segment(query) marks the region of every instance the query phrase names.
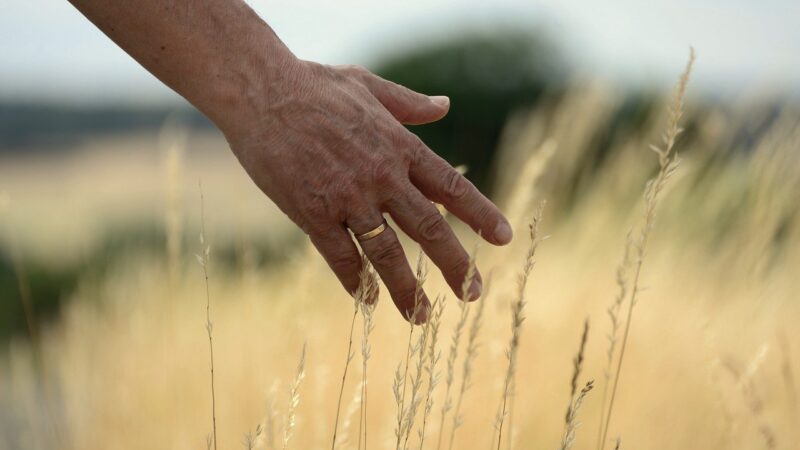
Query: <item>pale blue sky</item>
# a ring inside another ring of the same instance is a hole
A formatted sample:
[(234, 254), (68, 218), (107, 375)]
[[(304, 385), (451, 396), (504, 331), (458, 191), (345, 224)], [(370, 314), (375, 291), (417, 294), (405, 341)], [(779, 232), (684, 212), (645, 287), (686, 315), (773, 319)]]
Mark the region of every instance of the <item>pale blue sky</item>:
[[(766, 87), (800, 92), (800, 2), (785, 0), (620, 0), (609, 2), (581, 0), (418, 0), (391, 1), (363, 0), (250, 0), (250, 4), (267, 20), (294, 52), (303, 58), (332, 63), (358, 63), (367, 65), (384, 56), (450, 36), (464, 28), (490, 30), (510, 24), (545, 28), (569, 51), (569, 58), (581, 71), (628, 83), (670, 83), (681, 69), (690, 44), (695, 46), (700, 57), (696, 71), (697, 88), (733, 92)], [(177, 99), (81, 16), (66, 0), (0, 0), (0, 98), (32, 98), (87, 102), (129, 100), (140, 102), (171, 102)]]

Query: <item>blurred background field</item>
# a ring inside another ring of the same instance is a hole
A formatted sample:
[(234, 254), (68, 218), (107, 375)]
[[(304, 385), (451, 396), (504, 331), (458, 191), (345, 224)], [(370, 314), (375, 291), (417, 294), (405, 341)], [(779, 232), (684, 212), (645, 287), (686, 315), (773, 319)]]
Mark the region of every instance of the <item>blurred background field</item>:
[[(584, 320), (590, 320), (587, 360), (580, 383), (593, 378), (597, 385), (581, 410), (576, 449), (596, 448), (609, 325), (607, 310), (616, 295), (615, 275), (629, 230), (641, 215), (641, 194), (657, 163), (649, 143), (659, 143), (666, 120), (670, 83), (679, 74), (689, 41), (698, 46), (699, 60), (687, 100), (685, 130), (676, 147), (684, 161), (663, 196), (646, 261), (610, 436), (622, 438), (621, 448), (792, 449), (800, 446), (798, 397), (800, 338), (796, 322), (800, 314), (800, 104), (796, 89), (800, 78), (786, 20), (797, 7), (776, 1), (751, 12), (744, 6), (707, 4), (720, 37), (743, 25), (753, 36), (735, 53), (751, 62), (730, 63), (731, 41), (720, 45), (692, 19), (705, 8), (653, 7), (676, 19), (637, 42), (627, 39), (653, 17), (632, 5), (611, 5), (595, 26), (605, 31), (596, 55), (569, 36), (586, 34), (564, 24), (582, 24), (586, 13), (570, 1), (534, 26), (523, 21), (548, 9), (546, 2), (530, 9), (510, 0), (497, 7), (505, 16), (471, 2), (424, 7), (411, 1), (397, 27), (422, 14), (453, 10), (445, 26), (421, 26), (424, 44), (393, 28), (366, 44), (351, 45), (352, 54), (298, 37), (299, 30), (315, 28), (321, 13), (346, 15), (355, 2), (315, 12), (313, 2), (276, 13), (276, 27), (301, 56), (335, 62), (360, 62), (387, 78), (426, 93), (450, 95), (453, 107), (445, 121), (413, 130), (454, 165), (467, 165), (469, 178), (497, 202), (513, 222), (517, 236), (509, 248), (480, 247), (478, 265), (491, 279), (472, 386), (467, 393), (455, 448), (489, 448), (496, 410), (500, 401), (510, 330), (509, 310), (527, 246), (525, 229), (536, 204), (546, 198), (543, 242), (526, 293), (529, 301), (520, 350), (512, 442), (517, 449), (559, 448), (569, 396), (569, 379)], [(244, 433), (264, 425), (258, 448), (273, 448), (285, 419), (288, 391), (304, 342), (308, 352), (292, 448), (329, 448), (353, 304), (307, 240), (254, 186), (228, 150), (223, 137), (202, 117), (129, 63), (106, 73), (98, 85), (88, 69), (51, 72), (52, 87), (27, 72), (47, 64), (41, 55), (25, 60), (7, 39), (0, 49), (5, 64), (0, 101), (0, 449), (202, 448), (211, 429), (203, 274), (193, 255), (201, 251), (199, 181), (203, 184), (216, 360), (218, 433), (222, 449), (240, 446)], [(408, 329), (383, 292), (372, 337), (369, 384), (370, 448), (392, 448), (395, 407), (391, 389), (395, 369), (405, 352)], [(62, 6), (36, 15), (23, 3), (4, 5), (9, 36), (12, 17), (32, 17), (63, 32), (80, 23)], [(459, 307), (435, 268), (431, 266), (426, 292), (448, 296), (441, 344), (445, 354)], [(56, 45), (88, 50), (78, 60), (120, 61), (87, 22), (84, 34), (97, 36)], [(340, 448), (355, 448), (355, 424), (345, 425), (360, 376), (357, 355), (346, 385)], [(377, 31), (363, 23), (342, 34), (354, 42)], [(13, 80), (9, 61), (29, 61), (17, 80)], [(478, 238), (453, 221), (467, 248)], [(439, 429), (435, 419), (427, 447), (433, 448)], [(404, 244), (412, 262), (418, 250), (411, 241)], [(616, 9), (630, 13), (625, 20), (609, 18)], [(616, 57), (626, 43), (631, 47), (629, 58)], [(642, 56), (651, 47), (662, 63)], [(270, 21), (270, 7), (259, 5), (259, 11)], [(114, 88), (131, 85), (129, 95)], [(436, 397), (434, 419), (443, 400)]]

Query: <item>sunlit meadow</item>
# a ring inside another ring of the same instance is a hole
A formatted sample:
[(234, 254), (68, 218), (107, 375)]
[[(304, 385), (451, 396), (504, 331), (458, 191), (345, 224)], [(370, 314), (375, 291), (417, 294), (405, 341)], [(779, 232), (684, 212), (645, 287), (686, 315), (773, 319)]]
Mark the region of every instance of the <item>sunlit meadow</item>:
[[(64, 300), (58, 318), (13, 339), (3, 351), (0, 366), (0, 444), (18, 448), (111, 449), (285, 448), (614, 449), (796, 449), (800, 444), (798, 400), (800, 289), (800, 112), (787, 106), (776, 111), (758, 96), (741, 100), (735, 107), (697, 107), (690, 84), (680, 120), (688, 128), (677, 136), (662, 172), (651, 143), (664, 152), (676, 114), (674, 96), (664, 91), (661, 107), (639, 127), (613, 136), (603, 135), (622, 97), (609, 85), (576, 82), (563, 101), (520, 112), (507, 124), (494, 170), (494, 198), (515, 224), (515, 239), (509, 247), (477, 246), (477, 264), (488, 281), (483, 299), (462, 308), (433, 265), (427, 265), (426, 292), (444, 303), (435, 347), (431, 347), (433, 328), (409, 328), (382, 288), (368, 341), (364, 341), (363, 311), (344, 291), (309, 242), (251, 184), (218, 135), (189, 134), (169, 125), (158, 135), (119, 136), (88, 143), (82, 152), (54, 160), (4, 160), (0, 166), (2, 245), (18, 257), (58, 265), (78, 264), (99, 245), (103, 230), (144, 224), (164, 231), (159, 247), (129, 247), (100, 271), (89, 270)], [(665, 169), (669, 174), (655, 200), (644, 193)], [(475, 248), (479, 238), (453, 220), (466, 248)], [(598, 156), (594, 142), (601, 137), (612, 140), (612, 152)], [(214, 408), (212, 413), (209, 335), (213, 335)], [(413, 265), (419, 248), (409, 241), (404, 244)], [(200, 179), (202, 183), (204, 230), (201, 244)], [(363, 344), (368, 345), (368, 377), (364, 377)], [(136, 152), (105, 152), (109, 146), (133, 148)], [(529, 223), (537, 226), (533, 254)], [(437, 380), (431, 397), (426, 396), (431, 379)], [(649, 236), (642, 246), (642, 226)]]

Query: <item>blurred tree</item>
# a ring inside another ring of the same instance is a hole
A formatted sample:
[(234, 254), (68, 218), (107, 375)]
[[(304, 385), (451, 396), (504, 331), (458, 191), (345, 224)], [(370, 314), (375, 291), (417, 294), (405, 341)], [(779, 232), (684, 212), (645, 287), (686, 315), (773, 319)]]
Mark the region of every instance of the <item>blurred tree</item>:
[(500, 134), (509, 115), (515, 108), (532, 105), (549, 89), (561, 89), (561, 81), (566, 71), (555, 46), (541, 34), (518, 30), (507, 30), (495, 33), (466, 33), (455, 39), (401, 55), (378, 64), (374, 69), (381, 76), (420, 92), (433, 95), (448, 95), (451, 100), (451, 110), (446, 118), (434, 124), (412, 128), (431, 148), (454, 165), (466, 164), (469, 168), (468, 178), (481, 188), (488, 188), (489, 169)]

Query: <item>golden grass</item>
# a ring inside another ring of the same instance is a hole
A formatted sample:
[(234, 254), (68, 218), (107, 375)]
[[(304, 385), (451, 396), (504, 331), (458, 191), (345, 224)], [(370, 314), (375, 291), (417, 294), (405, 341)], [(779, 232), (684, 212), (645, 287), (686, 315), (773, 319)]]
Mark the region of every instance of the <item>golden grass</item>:
[(199, 240), (201, 246), (200, 253), (195, 256), (202, 269), (206, 295), (206, 317), (205, 328), (207, 332), (209, 347), (209, 359), (210, 381), (212, 430), (209, 439), (209, 448), (213, 442), (213, 449), (217, 450), (216, 401), (214, 377), (213, 325), (211, 319), (211, 301), (209, 283), (208, 268), (210, 261), (210, 245), (205, 242), (205, 206), (201, 183), (200, 186), (200, 208), (201, 212), (200, 219), (201, 229)]
[(362, 361), (362, 380), (360, 386), (361, 392), (358, 447), (360, 450), (363, 436), (363, 447), (367, 448), (368, 430), (368, 383), (369, 379), (367, 370), (369, 361), (371, 354), (371, 346), (369, 340), (370, 335), (374, 329), (375, 325), (374, 318), (374, 312), (377, 305), (375, 298), (378, 289), (377, 285), (376, 276), (367, 260), (365, 258), (362, 262), (362, 270), (360, 276), (360, 283), (356, 293), (355, 298), (362, 316), (362, 343), (361, 347)]
[[(634, 311), (640, 289), (639, 284), (650, 234), (655, 222), (655, 215), (662, 191), (666, 188), (667, 182), (676, 172), (680, 162), (675, 149), (675, 142), (682, 130), (680, 120), (683, 115), (684, 98), (692, 68), (695, 61), (695, 51), (691, 48), (689, 59), (676, 87), (669, 109), (668, 125), (662, 136), (662, 146), (649, 145), (658, 156), (658, 171), (656, 176), (647, 182), (644, 193), (644, 211), (637, 238), (633, 241), (628, 238), (624, 252), (623, 264), (632, 252), (636, 255), (633, 264), (633, 275), (630, 286), (621, 288), (621, 296), (617, 297), (610, 310), (612, 317), (612, 333), (616, 333), (618, 326), (618, 319), (612, 315), (615, 310), (625, 298), (625, 293), (630, 292), (627, 313), (624, 323), (623, 332), (617, 363), (613, 376), (613, 383), (610, 387), (610, 397), (606, 413), (605, 402), (601, 405), (604, 411), (601, 415), (601, 437), (598, 443), (598, 450), (602, 450), (605, 446), (613, 411)], [(616, 336), (614, 335), (611, 340), (608, 352), (612, 361)], [(621, 266), (618, 273), (627, 269)], [(618, 277), (618, 282), (625, 279)]]
[[(516, 375), (521, 334), (523, 321), (525, 320), (525, 308), (526, 304), (525, 293), (535, 262), (535, 255), (540, 241), (544, 239), (539, 234), (539, 226), (542, 220), (545, 203), (541, 202), (529, 228), (530, 243), (524, 260), (522, 272), (519, 277), (518, 284), (518, 292), (514, 301), (511, 305), (511, 337), (507, 353), (508, 364), (504, 380), (500, 406), (496, 419), (497, 437), (497, 449), (500, 450), (503, 436), (503, 427), (506, 417), (513, 418), (513, 399), (516, 382)], [(508, 440), (513, 446), (513, 436)]]
[[(556, 111), (544, 108), (517, 117), (504, 138), (498, 202), (514, 206), (515, 225), (532, 215), (536, 199), (548, 198), (548, 214), (541, 233), (553, 236), (535, 252), (539, 262), (521, 291), (515, 280), (531, 244), (519, 236), (509, 248), (482, 248), (476, 264), (491, 274), (492, 291), (470, 306), (456, 301), (435, 269), (427, 275), (426, 292), (445, 296), (433, 302), (430, 325), (410, 329), (388, 301), (353, 303), (311, 247), (286, 254), (281, 265), (207, 266), (214, 321), (213, 333), (217, 435), (220, 448), (396, 448), (398, 416), (402, 427), (400, 448), (498, 448), (597, 448), (597, 430), (608, 428), (606, 447), (674, 449), (789, 449), (799, 446), (797, 382), (799, 337), (795, 322), (799, 316), (800, 216), (796, 195), (800, 180), (798, 112), (786, 107), (757, 140), (734, 140), (753, 115), (719, 110), (697, 112), (689, 102), (686, 114), (696, 124), (678, 145), (684, 150), (681, 168), (660, 192), (658, 218), (648, 230), (647, 271), (614, 273), (613, 261), (626, 242), (626, 231), (643, 216), (635, 198), (660, 168), (646, 149), (669, 116), (656, 117), (614, 142), (614, 152), (582, 180), (574, 203), (562, 195), (562, 181), (584, 157), (593, 135), (605, 128), (616, 97), (609, 89), (578, 87)], [(40, 330), (41, 367), (37, 369), (29, 342), (18, 339), (9, 345), (0, 367), (0, 443), (22, 448), (104, 449), (203, 448), (213, 402), (208, 394), (208, 341), (199, 325), (205, 322), (205, 290), (197, 267), (181, 247), (165, 247), (163, 254), (132, 252), (110, 265), (103, 278), (85, 278), (66, 303), (60, 320)], [(167, 202), (176, 215), (153, 213), (176, 225), (171, 232), (197, 236), (195, 175), (203, 175), (207, 203), (206, 242), (247, 241), (273, 232), (265, 223), (285, 223), (250, 211), (259, 194), (247, 188), (245, 214), (238, 214), (228, 182), (242, 176), (220, 147), (221, 163), (198, 163), (186, 157), (183, 168), (185, 200)], [(1, 177), (0, 191), (10, 192), (10, 206), (2, 217), (20, 236), (20, 249), (34, 259), (47, 254), (35, 244), (43, 229), (23, 225), (45, 209), (46, 196), (24, 190), (32, 181)], [(90, 242), (97, 226), (81, 228), (86, 221), (53, 204), (62, 221), (53, 233), (75, 233), (46, 238), (50, 250), (69, 260), (75, 242)], [(521, 297), (536, 299), (525, 306), (525, 333), (518, 333), (513, 382), (505, 383), (511, 366), (506, 354), (514, 334), (507, 318)], [(398, 362), (407, 361), (407, 384), (400, 416), (392, 385)], [(619, 350), (626, 341), (624, 366), (611, 415), (601, 393), (619, 374)], [(506, 417), (501, 442), (495, 427), (498, 405), (511, 392), (514, 408)], [(594, 318), (576, 358), (570, 362), (586, 316)], [(623, 266), (637, 266), (644, 255), (633, 245)], [(169, 188), (140, 196), (136, 203), (158, 202)], [(624, 320), (633, 294), (639, 299), (634, 322)], [(71, 188), (91, 203), (94, 187)], [(354, 364), (354, 342), (361, 342), (361, 364)], [(604, 325), (609, 304), (618, 322)], [(298, 368), (298, 351), (306, 342), (308, 351)], [(476, 238), (458, 228), (466, 243)], [(153, 175), (141, 178), (153, 190)], [(89, 216), (104, 208), (83, 208)], [(629, 326), (629, 340), (618, 337)]]

